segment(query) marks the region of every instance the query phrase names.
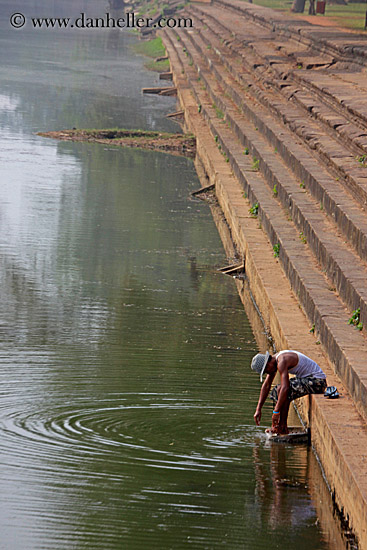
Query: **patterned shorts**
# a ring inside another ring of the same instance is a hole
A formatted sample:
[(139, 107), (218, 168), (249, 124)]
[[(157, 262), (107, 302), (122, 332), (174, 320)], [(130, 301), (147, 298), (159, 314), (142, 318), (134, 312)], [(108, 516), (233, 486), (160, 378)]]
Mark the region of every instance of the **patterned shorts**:
[[(289, 402), (293, 400), (309, 394), (320, 394), (325, 392), (327, 385), (326, 379), (322, 379), (311, 376), (307, 377), (301, 378), (294, 377), (290, 379), (290, 385), (288, 395)], [(269, 397), (276, 403), (278, 399), (278, 395), (280, 388), (280, 384), (272, 389)]]

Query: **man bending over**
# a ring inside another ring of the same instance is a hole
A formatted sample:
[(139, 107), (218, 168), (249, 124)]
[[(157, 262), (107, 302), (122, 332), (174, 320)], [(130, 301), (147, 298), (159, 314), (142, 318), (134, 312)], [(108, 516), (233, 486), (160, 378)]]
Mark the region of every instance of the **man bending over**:
[[(260, 375), (260, 379), (262, 383), (263, 373), (267, 374), (266, 378), (261, 388), (259, 399), (254, 418), (257, 425), (260, 425), (261, 415), (261, 410), (270, 391), (272, 383), (278, 370), (279, 371), (281, 383), (272, 389), (270, 396), (274, 403), (271, 432), (278, 435), (284, 435), (289, 433), (287, 423), (290, 402), (300, 397), (310, 394), (319, 394), (324, 393), (327, 386), (326, 376), (317, 363), (305, 355), (297, 351), (291, 350), (284, 350), (277, 353), (273, 356), (266, 352), (266, 354), (258, 354), (252, 358), (251, 368)], [(296, 376), (289, 379), (289, 374), (293, 374)]]

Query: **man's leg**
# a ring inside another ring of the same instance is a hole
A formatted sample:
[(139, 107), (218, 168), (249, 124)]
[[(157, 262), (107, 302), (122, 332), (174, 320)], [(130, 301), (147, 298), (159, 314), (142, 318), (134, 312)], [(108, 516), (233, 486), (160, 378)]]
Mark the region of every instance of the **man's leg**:
[[(308, 376), (310, 377), (300, 378), (294, 377), (290, 379), (289, 398), (285, 404), (286, 408), (283, 414), (281, 413), (280, 426), (287, 431), (283, 433), (289, 433), (287, 427), (287, 419), (289, 408), (290, 403), (295, 399), (300, 398), (306, 395), (321, 393), (324, 393), (327, 384), (325, 379), (319, 379), (312, 376)], [(285, 419), (285, 424), (282, 423), (283, 419)]]
[[(280, 410), (278, 426), (271, 428), (271, 433), (276, 433), (280, 435), (284, 435), (289, 433), (287, 425), (287, 421), (290, 403), (295, 399), (311, 394), (322, 393), (325, 391), (327, 384), (326, 380), (313, 377), (306, 377), (301, 379), (293, 376), (290, 380), (290, 385), (288, 398)], [(278, 398), (278, 394), (280, 389), (280, 385), (276, 385), (269, 394), (274, 403), (274, 408)]]
[(287, 424), (288, 415), (289, 411), (290, 401), (287, 399), (283, 405), (280, 411), (279, 431), (277, 432), (281, 435), (285, 435), (289, 433), (288, 427)]
[[(270, 431), (279, 435), (285, 435), (289, 433), (287, 425), (287, 420), (289, 411), (290, 401), (291, 400), (287, 399), (280, 410), (279, 419), (277, 426), (273, 426)], [(280, 388), (280, 385), (276, 385), (272, 390), (270, 394), (270, 398), (272, 399), (275, 407), (278, 400), (278, 396)]]

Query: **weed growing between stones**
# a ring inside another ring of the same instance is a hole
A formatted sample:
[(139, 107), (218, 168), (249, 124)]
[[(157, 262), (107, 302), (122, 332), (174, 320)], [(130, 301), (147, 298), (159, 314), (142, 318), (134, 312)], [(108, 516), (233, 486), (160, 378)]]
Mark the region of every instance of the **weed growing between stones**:
[(215, 111), (218, 118), (220, 119), (224, 119), (224, 114), (222, 110), (217, 107), (215, 103), (213, 103), (212, 107), (213, 107)]
[(307, 244), (307, 240), (303, 232), (301, 231), (299, 235), (300, 238), (303, 244)]
[(250, 213), (252, 217), (256, 218), (258, 215), (259, 203), (257, 202), (252, 205), (253, 206), (249, 209), (249, 213)]
[(253, 159), (252, 170), (257, 171), (259, 171), (259, 166), (260, 160), (255, 157)]
[(280, 245), (281, 244), (277, 243), (273, 246), (273, 255), (276, 259), (277, 258), (279, 257), (280, 249)]
[(225, 162), (229, 163), (229, 158), (227, 154), (223, 151), (222, 152), (223, 156), (225, 160)]
[(348, 324), (353, 326), (360, 331), (363, 329), (363, 324), (360, 320), (360, 308), (358, 308), (352, 312), (352, 315), (348, 321)]

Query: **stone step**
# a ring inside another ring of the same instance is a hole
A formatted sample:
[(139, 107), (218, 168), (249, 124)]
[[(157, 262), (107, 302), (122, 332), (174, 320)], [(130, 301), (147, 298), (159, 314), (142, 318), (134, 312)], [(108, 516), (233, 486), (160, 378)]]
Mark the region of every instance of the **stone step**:
[[(266, 29), (260, 27), (260, 32), (258, 31), (259, 25), (255, 25), (243, 15), (241, 22), (236, 31), (236, 35), (243, 44), (252, 49), (255, 55), (280, 75), (284, 75), (288, 79), (295, 79), (302, 87), (307, 87), (323, 101), (327, 95), (335, 110), (355, 121), (361, 128), (365, 128), (367, 120), (367, 108), (360, 100), (367, 95), (367, 83), (366, 68), (356, 65), (357, 74), (353, 74), (351, 64), (354, 57), (348, 61), (345, 73), (345, 83), (340, 77), (340, 68), (341, 62), (327, 54), (322, 56), (316, 56), (315, 44), (311, 42), (312, 52), (311, 60), (320, 65), (330, 66), (328, 71), (300, 70), (307, 66), (307, 51), (310, 57), (310, 52), (305, 45), (296, 47), (297, 36), (291, 36), (285, 43), (291, 43), (295, 51), (291, 52), (289, 46), (283, 47), (279, 44), (279, 39), (272, 29), (265, 34)], [(221, 11), (208, 10), (202, 9), (201, 13), (208, 15), (219, 25), (227, 29), (231, 34), (233, 15), (226, 8)], [(334, 64), (336, 74), (330, 73)]]
[[(253, 156), (259, 160), (259, 167), (272, 189), (276, 188), (276, 194), (279, 198), (284, 208), (287, 208), (302, 235), (302, 239), (307, 241), (314, 253), (316, 258), (331, 280), (348, 307), (352, 310), (361, 308), (361, 318), (367, 321), (367, 284), (365, 284), (366, 264), (351, 250), (345, 246), (345, 241), (337, 232), (335, 227), (320, 209), (320, 205), (299, 186), (299, 182), (266, 141), (256, 128), (254, 124), (261, 122), (265, 125), (269, 123), (269, 118), (259, 107), (247, 105), (249, 109), (257, 110), (258, 117), (254, 122), (234, 111), (233, 105), (225, 96), (235, 87), (231, 81), (226, 83), (217, 64), (210, 63), (210, 58), (206, 58), (212, 68), (210, 73), (203, 69), (202, 59), (205, 59), (203, 50), (200, 46), (200, 37), (191, 33), (186, 35), (191, 40), (191, 44), (183, 39), (187, 51), (200, 69), (200, 74), (216, 105), (222, 109), (234, 132), (244, 147), (248, 147)], [(198, 48), (198, 54), (191, 50), (191, 45)], [(222, 86), (222, 90), (216, 90), (219, 81)], [(216, 76), (216, 82), (211, 76)]]
[(285, 13), (281, 13), (265, 7), (252, 4), (238, 0), (214, 0), (213, 4), (223, 7), (227, 11), (231, 10), (251, 21), (255, 22), (261, 26), (279, 34), (309, 46), (322, 53), (326, 53), (332, 56), (338, 56), (341, 60), (357, 62), (362, 66), (367, 66), (367, 45), (364, 33), (356, 33), (352, 31), (343, 30), (332, 27), (320, 27), (310, 24), (305, 21), (295, 20), (292, 16)]
[[(185, 110), (186, 127), (196, 135), (199, 154), (198, 162), (203, 163), (206, 173), (216, 185), (216, 191), (222, 208), (231, 224), (232, 239), (237, 243), (238, 249), (246, 260), (246, 272), (250, 278), (253, 295), (260, 308), (267, 327), (271, 327), (271, 333), (275, 339), (277, 349), (297, 349), (311, 355), (327, 373), (329, 385), (336, 385), (343, 398), (335, 401), (316, 396), (300, 400), (303, 418), (306, 422), (311, 420), (312, 444), (324, 469), (324, 473), (333, 496), (333, 504), (344, 510), (345, 517), (349, 517), (349, 526), (357, 536), (360, 544), (367, 545), (366, 529), (367, 477), (364, 459), (367, 437), (364, 420), (356, 410), (352, 400), (343, 388), (341, 383), (331, 371), (323, 353), (323, 346), (317, 345), (316, 338), (309, 333), (308, 322), (293, 296), (286, 277), (282, 275), (279, 262), (273, 257), (271, 248), (263, 231), (258, 228), (258, 220), (249, 218), (248, 203), (242, 196), (242, 190), (229, 169), (229, 165), (220, 153), (214, 140), (210, 138), (209, 129), (194, 100), (194, 95), (189, 86), (184, 71), (170, 42), (164, 38), (175, 74), (174, 78), (181, 104)], [(251, 301), (248, 287), (237, 281), (237, 287), (244, 303)], [(204, 108), (210, 108), (212, 103), (208, 98), (200, 97)], [(243, 201), (247, 205), (243, 211)]]
[[(283, 127), (275, 124), (271, 117), (255, 104), (251, 97), (247, 99), (245, 90), (238, 87), (237, 83), (227, 79), (227, 89), (226, 94), (231, 97), (238, 107), (261, 131), (267, 138), (270, 144), (275, 147), (288, 166), (292, 166), (293, 171), (300, 182), (304, 181), (307, 189), (311, 191), (317, 201), (321, 202), (326, 212), (333, 216), (339, 228), (355, 248), (359, 255), (365, 260), (367, 259), (366, 235), (367, 231), (367, 220), (363, 209), (350, 197), (346, 195), (343, 186), (322, 167), (313, 156), (308, 153), (300, 144), (295, 142), (294, 136)], [(211, 64), (218, 80), (223, 84), (226, 71), (217, 70), (218, 61), (212, 63), (211, 52), (204, 51), (205, 57)], [(203, 56), (203, 48), (199, 51)], [(190, 34), (192, 40), (194, 35)], [(201, 39), (197, 37), (196, 42)]]
[[(361, 156), (367, 152), (367, 141), (366, 120), (362, 112), (357, 117), (354, 109), (346, 109), (344, 101), (324, 92), (316, 86), (311, 86), (310, 82), (313, 78), (317, 82), (323, 75), (318, 72), (312, 71), (294, 70), (297, 63), (297, 54), (294, 61), (289, 60), (288, 46), (286, 50), (286, 55), (275, 61), (274, 56), (269, 55), (266, 59), (256, 52), (255, 43), (260, 42), (260, 49), (268, 48), (285, 49), (277, 41), (263, 40), (264, 36), (257, 37), (257, 41), (246, 39), (246, 49), (244, 45), (243, 36), (247, 36), (251, 29), (243, 28), (246, 24), (241, 22), (241, 35), (236, 34), (237, 38), (228, 43), (228, 46), (236, 56), (240, 56), (247, 67), (261, 81), (271, 86), (278, 87), (286, 98), (293, 101), (306, 112), (308, 116), (315, 119), (325, 125), (334, 137), (337, 137), (343, 146), (348, 148), (355, 156)], [(214, 18), (215, 11), (197, 8), (193, 11), (203, 16), (211, 32), (206, 39), (213, 41), (215, 34), (218, 40), (229, 39), (231, 35), (230, 18), (227, 22), (225, 15), (217, 14), (218, 20)], [(305, 59), (305, 52), (298, 53), (299, 59)], [(359, 96), (360, 98), (367, 94), (367, 90), (362, 90)], [(195, 28), (202, 29), (202, 25), (197, 24)], [(360, 109), (362, 109), (361, 103), (359, 102)], [(202, 35), (204, 40), (204, 34), (201, 30)], [(329, 63), (330, 59), (324, 61)], [(330, 75), (325, 75), (330, 79)], [(367, 76), (365, 80), (367, 86)], [(353, 97), (353, 93), (348, 95)]]
[[(367, 343), (364, 334), (355, 330), (347, 324), (350, 314), (336, 293), (331, 289), (327, 280), (317, 265), (311, 253), (299, 237), (297, 227), (287, 217), (263, 176), (252, 168), (252, 161), (249, 156), (243, 155), (243, 147), (234, 137), (232, 130), (218, 116), (217, 108), (213, 107), (212, 102), (198, 80), (198, 74), (190, 64), (186, 54), (190, 47), (189, 43), (177, 42), (165, 34), (165, 39), (169, 40), (181, 62), (201, 111), (215, 139), (222, 147), (237, 178), (241, 183), (251, 203), (258, 203), (258, 211), (259, 219), (273, 246), (279, 244), (279, 258), (284, 270), (310, 321), (314, 325), (333, 362), (335, 370), (345, 382), (361, 413), (367, 418), (367, 386), (363, 378), (364, 369), (356, 358), (367, 351)], [(206, 70), (201, 70), (202, 79)]]
[[(296, 176), (322, 205), (326, 212), (335, 219), (339, 229), (355, 249), (362, 259), (367, 260), (367, 221), (364, 210), (359, 203), (345, 193), (345, 188), (342, 184), (349, 186), (350, 182), (343, 182), (343, 179), (322, 167), (312, 152), (308, 153), (299, 141), (281, 125), (274, 125), (269, 117), (260, 119), (256, 113), (256, 106), (249, 96), (249, 92), (273, 113), (280, 118), (279, 112), (286, 118), (289, 127), (292, 131), (298, 128), (300, 137), (307, 143), (307, 138), (311, 139), (317, 134), (320, 145), (326, 143), (323, 157), (328, 163), (327, 147), (332, 148), (332, 154), (337, 164), (343, 161), (343, 152), (339, 147), (336, 151), (334, 146), (327, 136), (321, 136), (316, 127), (310, 128), (313, 123), (299, 122), (300, 116), (294, 108), (281, 99), (272, 97), (268, 98), (265, 91), (258, 88), (255, 92), (253, 82), (240, 68), (236, 71), (230, 55), (220, 52), (216, 44), (210, 51), (202, 47), (201, 52), (215, 67), (221, 62), (228, 68), (234, 72), (237, 79), (247, 85), (239, 88), (236, 82), (230, 82), (227, 92), (240, 108), (266, 136), (268, 141), (276, 148), (287, 165), (291, 167)], [(366, 185), (363, 178), (359, 178), (360, 188), (356, 195), (360, 198)], [(219, 81), (224, 78), (226, 71), (222, 69), (217, 76)], [(358, 166), (357, 170), (363, 173), (365, 169)], [(353, 157), (353, 169), (356, 163)], [(320, 148), (319, 154), (323, 153)]]
[(362, 103), (360, 99), (366, 97), (367, 91), (367, 73), (361, 73), (361, 81), (359, 86), (350, 82), (343, 82), (342, 79), (337, 80), (333, 74), (325, 74), (323, 71), (316, 75), (314, 71), (307, 71), (301, 70), (292, 72), (292, 77), (295, 81), (308, 88), (309, 91), (314, 93), (322, 100), (327, 99), (336, 111), (343, 115), (356, 124), (360, 128), (366, 127), (367, 119), (367, 105)]

